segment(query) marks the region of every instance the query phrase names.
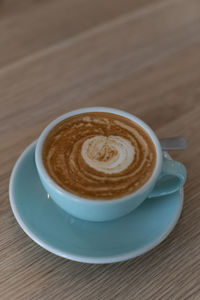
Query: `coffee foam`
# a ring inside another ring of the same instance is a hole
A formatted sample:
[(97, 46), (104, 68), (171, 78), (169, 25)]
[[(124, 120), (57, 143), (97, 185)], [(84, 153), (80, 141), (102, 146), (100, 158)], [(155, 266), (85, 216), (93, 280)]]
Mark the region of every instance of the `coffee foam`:
[(106, 113), (97, 112), (82, 114), (69, 118), (56, 125), (49, 134), (45, 142), (43, 150), (43, 158), (44, 164), (50, 176), (63, 188), (70, 192), (85, 198), (106, 200), (120, 197), (135, 191), (143, 185), (150, 177), (155, 166), (156, 158), (156, 154), (154, 145), (148, 134), (138, 125), (126, 118), (114, 114)]
[(108, 174), (112, 174), (119, 173), (127, 169), (128, 166), (133, 162), (134, 156), (135, 151), (133, 145), (126, 139), (119, 136), (112, 136), (105, 137), (107, 136), (95, 136), (86, 140), (82, 146), (81, 154), (84, 160), (89, 166), (97, 171), (102, 172)]

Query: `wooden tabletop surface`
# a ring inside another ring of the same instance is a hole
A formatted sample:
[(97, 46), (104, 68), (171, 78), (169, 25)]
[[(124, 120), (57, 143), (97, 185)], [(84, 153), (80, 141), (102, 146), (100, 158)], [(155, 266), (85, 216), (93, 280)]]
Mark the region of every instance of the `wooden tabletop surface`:
[[(181, 300), (185, 299), (194, 300), (200, 299), (200, 120), (200, 0), (194, 0), (132, 0), (59, 0), (0, 0), (0, 156), (1, 160), (0, 177), (0, 300), (59, 299), (92, 299)], [(159, 137), (182, 135), (187, 137), (190, 142), (189, 149), (181, 152), (171, 152), (173, 158), (184, 163), (188, 171), (183, 211), (177, 226), (164, 242), (143, 256), (124, 262), (107, 265), (94, 265), (75, 262), (55, 256), (33, 242), (18, 225), (10, 209), (8, 193), (9, 178), (16, 159), (25, 148), (35, 139), (49, 122), (64, 112), (77, 108), (96, 105), (114, 107), (128, 111), (140, 117), (152, 127)]]

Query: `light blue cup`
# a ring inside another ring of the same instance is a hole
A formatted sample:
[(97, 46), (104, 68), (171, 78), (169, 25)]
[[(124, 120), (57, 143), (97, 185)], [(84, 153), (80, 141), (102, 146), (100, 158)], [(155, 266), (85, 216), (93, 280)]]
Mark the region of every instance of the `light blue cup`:
[[(61, 116), (48, 125), (41, 134), (37, 142), (35, 156), (36, 166), (42, 183), (46, 191), (58, 206), (75, 217), (91, 221), (109, 221), (126, 215), (137, 207), (148, 197), (156, 197), (173, 193), (179, 189), (184, 185), (186, 178), (186, 169), (181, 163), (164, 158), (158, 139), (150, 127), (141, 120), (133, 115), (123, 111), (111, 108), (103, 107), (92, 107), (90, 108), (85, 108), (72, 111)], [(63, 189), (53, 181), (45, 169), (42, 158), (42, 151), (44, 142), (48, 134), (56, 124), (72, 116), (88, 112), (107, 112), (123, 116), (135, 122), (143, 128), (150, 136), (155, 146), (157, 155), (155, 168), (149, 180), (139, 189), (135, 192), (123, 197), (106, 201), (85, 199), (71, 193)]]

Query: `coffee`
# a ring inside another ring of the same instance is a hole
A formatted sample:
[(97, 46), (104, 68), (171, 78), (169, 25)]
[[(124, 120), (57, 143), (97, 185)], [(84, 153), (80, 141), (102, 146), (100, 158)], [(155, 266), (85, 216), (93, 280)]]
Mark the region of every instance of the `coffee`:
[(156, 161), (156, 152), (155, 147), (150, 137), (144, 129), (134, 122), (122, 116), (110, 113), (102, 112), (87, 112), (70, 117), (57, 124), (50, 132), (47, 137), (43, 146), (43, 160), (45, 168), (53, 180), (60, 186), (67, 191), (81, 197), (96, 200), (103, 200), (116, 199), (136, 191), (144, 185), (152, 175)]

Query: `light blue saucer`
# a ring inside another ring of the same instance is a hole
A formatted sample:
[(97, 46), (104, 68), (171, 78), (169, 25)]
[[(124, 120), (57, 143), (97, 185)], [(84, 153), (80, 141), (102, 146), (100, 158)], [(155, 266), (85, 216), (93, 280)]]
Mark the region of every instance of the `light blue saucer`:
[(34, 154), (36, 142), (34, 142), (23, 153), (18, 160), (13, 170), (10, 181), (10, 201), (13, 212), (19, 224), (31, 239), (47, 250), (62, 257), (77, 261), (91, 263), (111, 263), (129, 259), (140, 255), (152, 249), (167, 237), (177, 223), (182, 209), (183, 201), (183, 189), (169, 196), (148, 199), (134, 211), (125, 217), (109, 222), (90, 222), (77, 219), (65, 213), (59, 208), (54, 203), (47, 195), (40, 182), (35, 165)]

